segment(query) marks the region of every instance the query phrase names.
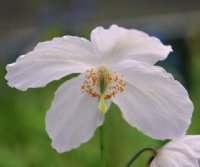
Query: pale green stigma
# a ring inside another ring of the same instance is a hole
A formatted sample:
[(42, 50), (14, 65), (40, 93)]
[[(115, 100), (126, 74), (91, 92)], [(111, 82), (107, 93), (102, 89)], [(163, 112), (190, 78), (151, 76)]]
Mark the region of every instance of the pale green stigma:
[(105, 83), (106, 85), (105, 81), (104, 76), (102, 76), (104, 77), (100, 76), (100, 93), (103, 94), (104, 94), (106, 88)]
[(104, 97), (103, 95), (100, 95), (98, 107), (98, 109), (101, 113), (105, 113), (107, 109), (107, 108)]

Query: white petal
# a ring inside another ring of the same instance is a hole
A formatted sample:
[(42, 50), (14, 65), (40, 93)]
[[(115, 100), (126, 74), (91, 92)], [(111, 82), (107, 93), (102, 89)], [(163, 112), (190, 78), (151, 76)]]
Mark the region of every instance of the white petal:
[(97, 111), (98, 100), (97, 98), (93, 98), (81, 92), (81, 85), (83, 82), (83, 77), (81, 76), (76, 77), (78, 78), (74, 78), (66, 82), (62, 85), (59, 88), (56, 92), (52, 105), (46, 116), (46, 129), (49, 135), (52, 140), (52, 145), (58, 152), (62, 152), (71, 150), (71, 149), (79, 147), (81, 143), (88, 141), (93, 135), (97, 127), (103, 123), (104, 116)]
[(193, 152), (196, 158), (200, 159), (200, 135), (188, 135), (181, 137), (177, 139), (174, 141), (173, 142), (173, 143), (178, 144), (178, 143), (182, 143), (188, 146)]
[(163, 147), (158, 153), (151, 163), (150, 167), (200, 167), (198, 166), (198, 162), (197, 160), (194, 156), (190, 149), (183, 144), (179, 143), (180, 144), (171, 143), (170, 141), (170, 143)]
[(60, 78), (65, 76), (71, 73), (79, 73), (85, 71), (90, 65), (88, 64), (94, 64), (96, 58), (95, 57), (92, 50), (91, 45), (89, 41), (83, 38), (69, 36), (65, 36), (60, 38), (55, 38), (51, 41), (44, 42), (40, 43), (35, 47), (33, 51), (19, 57), (16, 62), (7, 66), (7, 70), (8, 72), (6, 76), (8, 83), (11, 87), (15, 87), (21, 90), (25, 90), (29, 88), (41, 87), (54, 80), (60, 79)]
[(164, 60), (172, 50), (171, 46), (167, 46), (163, 45), (159, 39), (154, 37), (151, 37), (147, 34), (141, 31), (133, 29), (127, 29), (120, 27), (116, 25), (112, 25), (109, 29), (105, 29), (102, 27), (98, 27), (93, 30), (91, 34), (91, 41), (93, 46), (102, 57), (102, 59), (106, 61), (108, 64), (108, 62), (112, 63), (114, 62), (123, 60), (128, 58), (144, 62), (149, 64), (153, 64), (160, 60)]
[(113, 100), (120, 108), (125, 119), (131, 125), (137, 128), (145, 134), (150, 136), (156, 139), (169, 139), (184, 135), (190, 123), (193, 109), (193, 105), (188, 96), (188, 94), (184, 87), (169, 74), (165, 72), (162, 68), (154, 66), (150, 66), (144, 65), (135, 61), (128, 61), (125, 63), (115, 64), (116, 68), (124, 75), (127, 85), (124, 92), (116, 95), (117, 96)]

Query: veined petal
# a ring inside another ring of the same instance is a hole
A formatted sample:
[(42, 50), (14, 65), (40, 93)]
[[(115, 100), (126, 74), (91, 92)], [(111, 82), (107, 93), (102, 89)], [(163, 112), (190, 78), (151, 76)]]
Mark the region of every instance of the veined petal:
[(80, 87), (83, 81), (83, 75), (77, 77), (65, 82), (64, 84), (59, 87), (55, 94), (55, 98), (54, 99), (51, 107), (46, 116), (46, 129), (52, 141), (52, 145), (59, 153), (66, 151), (79, 147), (83, 143), (89, 140), (93, 135), (97, 127), (103, 123), (104, 117), (98, 110), (98, 99), (90, 96), (86, 94), (81, 92), (81, 88)]
[(181, 137), (179, 138), (174, 141), (174, 144), (176, 141), (176, 145), (178, 143), (182, 143), (188, 146), (193, 152), (196, 158), (198, 158), (200, 161), (200, 135), (187, 135), (183, 137)]
[(200, 136), (198, 135), (185, 135), (187, 136), (182, 136), (171, 141), (158, 151), (158, 153), (154, 159), (152, 161), (150, 167), (172, 167), (170, 166), (179, 167), (199, 167), (199, 163), (198, 165), (200, 151), (199, 146), (200, 148)]
[(95, 64), (96, 60), (92, 49), (89, 41), (83, 38), (76, 37), (70, 36), (63, 36), (65, 37), (55, 38), (51, 41), (43, 42), (39, 43), (34, 49), (34, 50), (26, 54), (19, 57), (16, 62), (7, 66), (7, 72), (6, 78), (8, 81), (8, 86), (15, 87), (21, 90), (25, 90), (29, 88), (41, 87), (54, 80), (57, 80), (71, 73), (79, 73), (83, 72), (91, 66), (90, 64)]
[(171, 46), (167, 46), (163, 45), (159, 39), (155, 37), (151, 37), (147, 34), (141, 31), (133, 29), (127, 29), (120, 27), (116, 25), (112, 25), (109, 29), (105, 29), (102, 27), (98, 27), (93, 30), (91, 34), (91, 41), (93, 46), (96, 50), (102, 56), (102, 60), (106, 60), (107, 63), (120, 62), (121, 60), (128, 59), (132, 59), (140, 61), (146, 63), (150, 64), (154, 64), (158, 61), (160, 60), (164, 60), (172, 50)]
[(171, 142), (169, 146), (167, 143), (166, 147), (164, 146), (158, 153), (151, 163), (150, 167), (199, 167), (198, 162), (198, 161), (195, 157), (192, 151), (186, 146), (182, 144), (178, 143), (175, 143), (178, 145), (171, 144)]
[(193, 110), (193, 105), (189, 98), (188, 94), (184, 87), (169, 74), (165, 72), (163, 68), (154, 66), (148, 66), (138, 62), (129, 60), (131, 61), (126, 61), (119, 64), (115, 64), (116, 68), (122, 73), (127, 84), (124, 92), (118, 95), (113, 100), (119, 107), (121, 110), (124, 118), (130, 125), (134, 126), (147, 135), (153, 138), (158, 139), (171, 139), (179, 136), (184, 135), (190, 123)]

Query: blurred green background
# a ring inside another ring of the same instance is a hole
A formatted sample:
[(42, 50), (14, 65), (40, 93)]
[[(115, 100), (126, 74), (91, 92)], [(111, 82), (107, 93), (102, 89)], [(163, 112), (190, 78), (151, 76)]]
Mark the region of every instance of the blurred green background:
[[(99, 142), (99, 128), (96, 132), (94, 137), (88, 142), (82, 145), (79, 148), (63, 154), (58, 154), (51, 146), (50, 140), (45, 131), (45, 113), (50, 106), (55, 91), (61, 83), (70, 77), (66, 77), (60, 81), (56, 81), (49, 84), (46, 88), (33, 89), (23, 92), (8, 87), (4, 78), (6, 72), (5, 69), (6, 64), (14, 62), (18, 56), (29, 51), (40, 41), (48, 40), (56, 36), (68, 35), (76, 35), (88, 38), (91, 30), (97, 26), (109, 27), (112, 23), (129, 28), (134, 28), (142, 30), (161, 39), (163, 43), (172, 45), (174, 52), (170, 54), (167, 60), (159, 63), (175, 76), (175, 78), (183, 83), (189, 92), (191, 98), (194, 103), (195, 109), (193, 116), (192, 123), (187, 134), (200, 134), (200, 86), (200, 1), (196, 0), (167, 0), (143, 0), (139, 1), (133, 0), (38, 0), (31, 1), (23, 0), (0, 0), (0, 89), (0, 167), (98, 167), (100, 159)], [(145, 136), (134, 128), (130, 127), (122, 118), (119, 109), (113, 104), (106, 116), (106, 120), (104, 126), (104, 134), (105, 150), (107, 167), (123, 167), (131, 156), (142, 147), (147, 146), (154, 146), (158, 148), (166, 142), (157, 141)], [(139, 158), (133, 166), (141, 167), (145, 166), (150, 154), (146, 153)]]

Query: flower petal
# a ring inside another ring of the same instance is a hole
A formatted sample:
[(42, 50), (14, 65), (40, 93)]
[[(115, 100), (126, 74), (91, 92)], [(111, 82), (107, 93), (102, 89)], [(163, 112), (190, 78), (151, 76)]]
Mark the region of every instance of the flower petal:
[(25, 90), (29, 88), (41, 87), (54, 80), (57, 80), (71, 73), (79, 73), (84, 71), (92, 64), (96, 61), (89, 41), (83, 38), (68, 36), (63, 36), (65, 37), (55, 38), (51, 41), (44, 42), (40, 43), (35, 47), (33, 51), (19, 57), (16, 62), (7, 66), (7, 72), (6, 78), (8, 81), (9, 86), (17, 88), (21, 90)]
[(91, 41), (93, 46), (100, 55), (102, 55), (102, 60), (106, 60), (107, 64), (108, 62), (112, 63), (118, 61), (118, 62), (125, 59), (132, 59), (144, 62), (144, 63), (153, 64), (160, 60), (164, 60), (172, 50), (171, 46), (167, 46), (163, 45), (159, 39), (154, 37), (151, 37), (147, 34), (141, 31), (133, 29), (127, 29), (120, 27), (116, 25), (112, 25), (109, 29), (105, 29), (102, 27), (98, 27), (93, 30), (91, 34)]
[(52, 145), (59, 153), (66, 151), (79, 147), (81, 143), (88, 141), (93, 135), (97, 127), (103, 123), (104, 117), (101, 113), (97, 111), (98, 102), (98, 98), (93, 98), (81, 92), (81, 85), (83, 81), (83, 76), (79, 76), (66, 82), (62, 85), (57, 90), (51, 107), (46, 116), (46, 129), (49, 135), (52, 140)]
[(197, 159), (194, 156), (190, 149), (184, 145), (180, 143), (176, 144), (171, 142), (165, 146), (160, 150), (156, 156), (152, 161), (150, 167), (199, 167)]
[(135, 61), (126, 61), (119, 64), (115, 64), (116, 68), (123, 74), (127, 83), (125, 90), (122, 94), (117, 94), (113, 101), (118, 105), (122, 112), (124, 119), (131, 125), (137, 128), (145, 134), (150, 136), (156, 139), (171, 139), (179, 136), (185, 134), (186, 131), (190, 123), (193, 109), (193, 105), (188, 96), (188, 94), (184, 87), (169, 74), (160, 67), (152, 66), (148, 66)]
[(193, 151), (196, 158), (200, 159), (200, 135), (187, 135), (185, 136), (180, 138), (174, 141), (177, 143), (175, 144), (182, 143), (186, 145)]

